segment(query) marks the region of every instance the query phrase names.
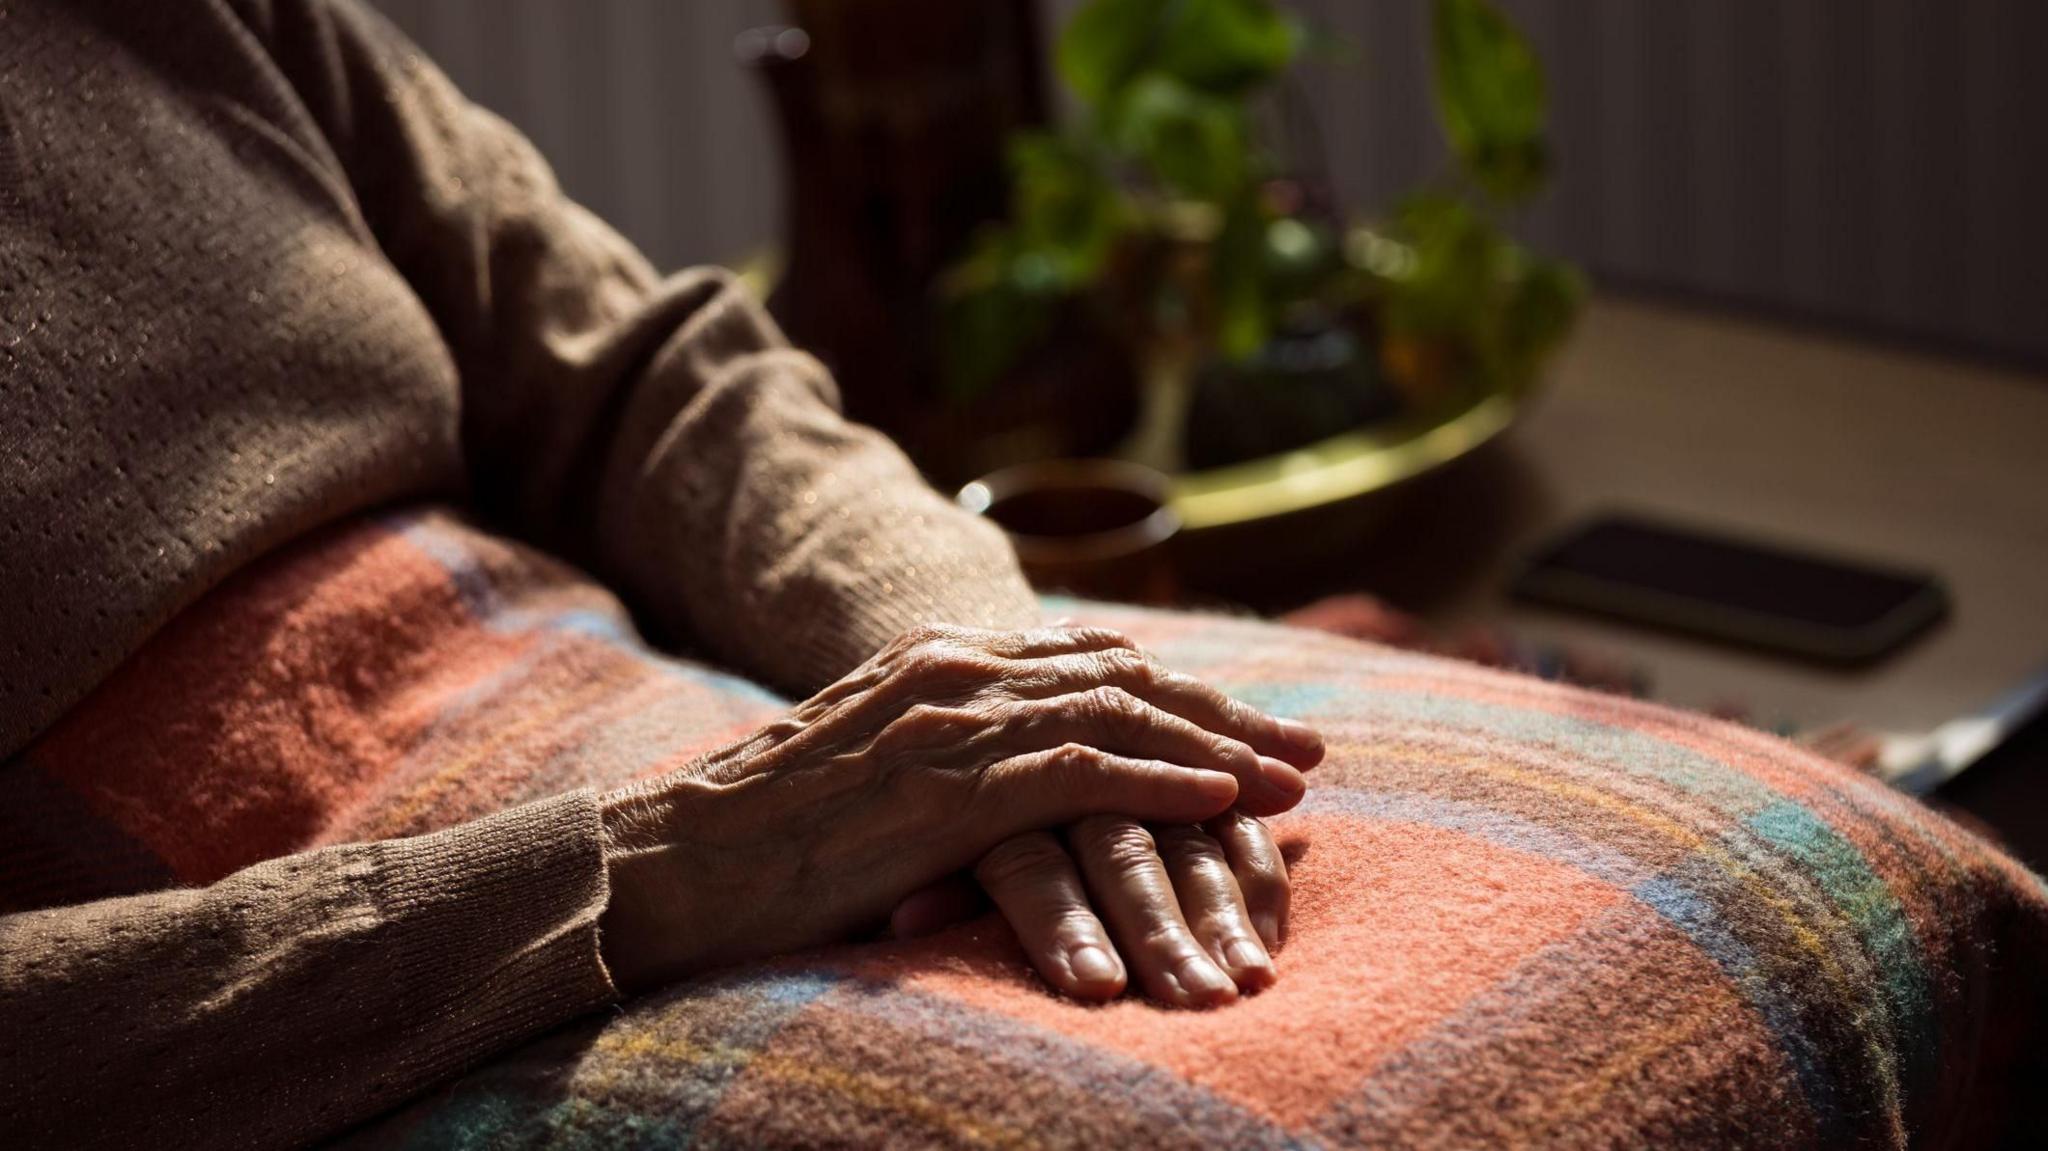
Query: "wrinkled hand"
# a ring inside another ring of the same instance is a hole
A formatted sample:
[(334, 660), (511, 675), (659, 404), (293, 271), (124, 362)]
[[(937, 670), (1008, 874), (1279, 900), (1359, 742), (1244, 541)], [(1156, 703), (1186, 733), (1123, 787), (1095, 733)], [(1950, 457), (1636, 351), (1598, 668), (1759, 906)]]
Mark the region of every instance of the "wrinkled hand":
[[(1291, 892), (1286, 864), (1265, 824), (1239, 809), (1202, 824), (1148, 825), (1124, 816), (1090, 816), (1057, 835), (1036, 831), (1005, 841), (982, 858), (971, 875), (955, 876), (917, 892), (897, 907), (890, 925), (903, 938), (927, 934), (982, 910), (985, 895), (1010, 922), (1035, 968), (1054, 988), (1081, 999), (1109, 999), (1125, 991), (1132, 968), (1144, 993), (1163, 1003), (1185, 1007), (1216, 1006), (1271, 985), (1278, 976), (1272, 958), (1284, 936)], [(1168, 709), (1303, 770), (1321, 761), (1321, 739), (1304, 726), (1266, 717), (1187, 677), (1136, 663), (1134, 653), (1106, 657), (1125, 665), (1111, 673), (1124, 682), (1146, 678), (1171, 690), (1154, 693)]]
[(1234, 810), (1202, 825), (1148, 826), (1121, 816), (1091, 816), (1076, 823), (1063, 837), (1038, 831), (1009, 839), (984, 856), (970, 877), (956, 877), (914, 893), (892, 915), (892, 927), (900, 937), (928, 934), (981, 910), (984, 893), (1012, 925), (1033, 965), (1052, 986), (1079, 999), (1110, 999), (1122, 994), (1128, 982), (1126, 956), (1147, 996), (1182, 1008), (1218, 1006), (1271, 985), (1278, 977), (1272, 958), (1284, 935), (1291, 895), (1286, 865), (1267, 827), (1257, 819)]
[(1252, 814), (1278, 813), (1298, 801), (1306, 785), (1297, 769), (1227, 732), (1256, 733), (1260, 746), (1305, 748), (1315, 737), (1162, 669), (1114, 631), (1080, 628), (1017, 633), (928, 627), (910, 633), (784, 719), (663, 779), (606, 796), (604, 806), (612, 896), (601, 923), (603, 955), (621, 985), (634, 989), (696, 970), (838, 939), (883, 917), (909, 894), (979, 860), (1021, 833), (1108, 815), (1177, 826), (1217, 819), (1233, 806)]

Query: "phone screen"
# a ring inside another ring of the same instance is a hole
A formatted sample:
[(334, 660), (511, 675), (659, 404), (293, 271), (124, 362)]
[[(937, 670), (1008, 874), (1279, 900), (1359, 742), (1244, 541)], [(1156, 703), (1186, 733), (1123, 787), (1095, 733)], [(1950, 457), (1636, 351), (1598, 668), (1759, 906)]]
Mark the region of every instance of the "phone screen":
[(1836, 661), (1863, 661), (1885, 654), (1942, 617), (1948, 598), (1933, 575), (1839, 561), (1622, 516), (1609, 516), (1583, 526), (1544, 548), (1516, 579), (1515, 591), (1526, 598), (1797, 654)]

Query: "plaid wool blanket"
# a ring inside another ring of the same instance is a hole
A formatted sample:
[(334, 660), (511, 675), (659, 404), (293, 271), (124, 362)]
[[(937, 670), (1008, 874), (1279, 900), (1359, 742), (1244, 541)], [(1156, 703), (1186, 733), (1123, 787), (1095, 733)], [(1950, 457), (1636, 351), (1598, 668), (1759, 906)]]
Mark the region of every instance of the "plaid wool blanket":
[[(1125, 630), (1168, 662), (1260, 707), (1313, 722), (1331, 747), (1301, 808), (1275, 822), (1295, 876), (1294, 920), (1275, 988), (1221, 1012), (1172, 1012), (1134, 998), (1088, 1007), (1050, 995), (994, 916), (916, 942), (867, 942), (716, 973), (575, 1024), (462, 1076), (348, 1138), (360, 1147), (1311, 1147), (1972, 1145), (2043, 1119), (2042, 1030), (2047, 1021), (2048, 887), (1988, 844), (1906, 798), (1775, 738), (1689, 713), (1250, 620), (1062, 603), (1056, 611)], [(785, 702), (742, 679), (644, 646), (617, 601), (583, 576), (435, 510), (352, 524), (259, 564), (182, 616), (150, 645), (147, 673), (118, 676), (26, 766), (47, 781), (102, 772), (130, 804), (78, 857), (108, 891), (217, 878), (258, 859), (328, 843), (420, 833), (579, 786), (604, 788), (670, 769), (775, 717)]]

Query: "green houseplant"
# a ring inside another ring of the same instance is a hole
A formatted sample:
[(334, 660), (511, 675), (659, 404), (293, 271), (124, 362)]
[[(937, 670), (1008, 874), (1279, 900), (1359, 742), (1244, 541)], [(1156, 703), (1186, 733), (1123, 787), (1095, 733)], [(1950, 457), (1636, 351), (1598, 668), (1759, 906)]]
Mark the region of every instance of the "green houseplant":
[(1019, 133), (1010, 143), (1012, 194), (1008, 220), (983, 230), (943, 283), (947, 378), (962, 395), (992, 387), (1020, 353), (1045, 337), (1054, 316), (1081, 304), (1122, 339), (1158, 393), (1173, 379), (1201, 387), (1154, 408), (1134, 454), (1179, 466), (1208, 430), (1235, 428), (1308, 395), (1307, 419), (1248, 445), (1223, 444), (1211, 457), (1277, 449), (1394, 409), (1412, 412), (1528, 385), (1543, 354), (1567, 332), (1584, 290), (1573, 268), (1531, 253), (1508, 237), (1502, 221), (1540, 190), (1547, 170), (1545, 80), (1529, 45), (1489, 0), (1431, 0), (1435, 100), (1454, 163), (1372, 225), (1312, 205), (1268, 129), (1283, 79), (1312, 43), (1307, 28), (1271, 0), (1088, 0), (1057, 41), (1057, 70), (1080, 114), (1060, 129)]

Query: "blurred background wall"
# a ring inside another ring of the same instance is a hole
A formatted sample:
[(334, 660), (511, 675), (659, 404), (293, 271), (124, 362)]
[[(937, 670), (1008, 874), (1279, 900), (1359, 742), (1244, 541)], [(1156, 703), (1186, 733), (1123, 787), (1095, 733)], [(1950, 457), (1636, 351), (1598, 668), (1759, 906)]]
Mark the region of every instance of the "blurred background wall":
[[(2048, 5), (2034, 0), (1502, 0), (1540, 49), (1551, 78), (1555, 182), (1524, 223), (1531, 241), (1583, 263), (1603, 286), (1674, 293), (2037, 366), (2048, 363), (2048, 78), (2037, 57), (2048, 38)], [(620, 227), (663, 266), (738, 259), (772, 241), (780, 223), (779, 146), (764, 94), (731, 52), (739, 31), (785, 19), (774, 0), (374, 0), (475, 99), (520, 125), (552, 161), (569, 192)], [(1339, 41), (1328, 60), (1305, 68), (1305, 94), (1323, 133), (1330, 178), (1349, 202), (1379, 207), (1437, 169), (1442, 153), (1428, 98), (1427, 13), (1423, 0), (1299, 0), (1295, 7)], [(1051, 27), (1076, 0), (1045, 0)]]

